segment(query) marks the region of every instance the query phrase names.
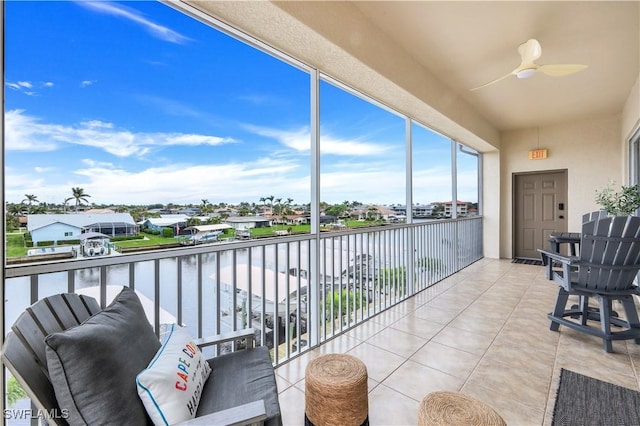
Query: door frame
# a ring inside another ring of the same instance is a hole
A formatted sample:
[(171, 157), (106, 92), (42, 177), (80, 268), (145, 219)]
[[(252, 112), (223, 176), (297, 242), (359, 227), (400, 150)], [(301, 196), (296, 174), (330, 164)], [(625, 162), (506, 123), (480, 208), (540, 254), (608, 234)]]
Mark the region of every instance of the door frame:
[[(517, 194), (516, 178), (520, 176), (536, 174), (544, 174), (563, 173), (565, 178), (565, 194), (568, 200), (569, 189), (567, 184), (569, 184), (568, 169), (559, 169), (537, 170), (521, 172), (513, 172), (511, 182), (512, 188), (512, 192), (511, 196), (512, 200), (511, 207), (511, 216), (512, 228), (511, 233), (512, 237), (511, 246), (511, 258), (516, 260), (516, 251), (517, 247), (516, 242), (517, 234), (516, 217), (517, 203), (518, 201), (516, 196)], [(570, 206), (566, 200), (565, 203), (566, 206), (565, 211), (565, 218), (567, 218)]]

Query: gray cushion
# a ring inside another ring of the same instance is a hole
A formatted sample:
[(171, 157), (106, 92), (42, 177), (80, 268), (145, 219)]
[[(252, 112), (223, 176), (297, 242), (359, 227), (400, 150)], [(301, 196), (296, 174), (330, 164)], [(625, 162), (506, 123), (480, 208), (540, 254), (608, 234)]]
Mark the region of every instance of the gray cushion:
[(135, 379), (137, 374), (145, 369), (160, 347), (160, 343), (147, 319), (139, 298), (133, 290), (125, 287), (109, 306), (80, 325), (61, 332), (53, 333), (45, 338), (48, 369), (60, 408), (69, 410), (69, 424), (80, 425), (120, 425), (129, 424), (142, 425), (148, 423), (149, 419), (137, 392)]
[(282, 422), (274, 371), (271, 359), (267, 347), (262, 346), (230, 353), (208, 360), (212, 371), (204, 387), (196, 416), (197, 417), (259, 400), (264, 400), (267, 414), (266, 426), (282, 425)]

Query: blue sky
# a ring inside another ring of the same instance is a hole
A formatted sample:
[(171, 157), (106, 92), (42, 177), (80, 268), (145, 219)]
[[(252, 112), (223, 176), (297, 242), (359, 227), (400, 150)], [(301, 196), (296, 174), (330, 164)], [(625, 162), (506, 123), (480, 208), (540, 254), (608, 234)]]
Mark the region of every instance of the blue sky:
[[(71, 187), (82, 187), (96, 204), (200, 203), (203, 198), (213, 203), (259, 202), (259, 197), (293, 198), (295, 203), (309, 203), (309, 74), (244, 44), (162, 4), (144, 1), (122, 3), (100, 2), (33, 2), (11, 1), (6, 3), (5, 54), (5, 199), (19, 203), (26, 194), (35, 194), (40, 202), (59, 203), (71, 196)], [(334, 203), (346, 200), (387, 204), (404, 202), (404, 120), (324, 82), (321, 89), (321, 200)], [(435, 137), (414, 149), (414, 164), (420, 160), (414, 176), (415, 202), (450, 200), (443, 179), (449, 147), (443, 138)], [(475, 201), (473, 172), (460, 175), (460, 198)]]

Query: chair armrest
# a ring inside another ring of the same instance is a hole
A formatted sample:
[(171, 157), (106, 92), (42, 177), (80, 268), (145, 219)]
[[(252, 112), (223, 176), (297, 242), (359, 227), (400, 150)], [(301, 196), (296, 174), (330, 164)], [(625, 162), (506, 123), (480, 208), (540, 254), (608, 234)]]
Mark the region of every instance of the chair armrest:
[[(571, 272), (576, 270), (577, 267), (580, 266), (580, 258), (573, 256), (565, 256), (558, 253), (542, 249), (537, 249), (541, 253), (543, 265), (546, 267), (546, 273), (547, 279), (552, 280), (561, 286), (566, 290), (569, 291), (571, 287)], [(562, 274), (553, 270), (553, 265), (554, 261), (560, 263), (562, 267)]]
[(199, 426), (222, 425), (235, 426), (259, 424), (263, 424), (267, 417), (265, 404), (263, 400), (259, 400), (217, 412), (212, 413), (183, 422), (178, 424), (181, 426)]
[(543, 264), (547, 265), (547, 258), (550, 258), (555, 261), (565, 264), (573, 265), (577, 266), (579, 263), (579, 258), (575, 256), (565, 256), (558, 253), (542, 249), (538, 249), (542, 256)]
[(243, 339), (247, 339), (247, 347), (253, 347), (255, 342), (255, 329), (251, 328), (241, 330), (228, 332), (199, 339), (195, 340), (196, 345), (197, 345), (201, 348), (209, 346), (217, 345), (228, 342), (233, 342), (237, 340)]

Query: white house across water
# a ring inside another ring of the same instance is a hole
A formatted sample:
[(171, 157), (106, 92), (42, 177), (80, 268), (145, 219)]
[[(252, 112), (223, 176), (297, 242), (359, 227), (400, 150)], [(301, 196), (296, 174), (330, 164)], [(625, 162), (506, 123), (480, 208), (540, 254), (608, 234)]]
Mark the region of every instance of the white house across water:
[(78, 240), (81, 234), (88, 232), (98, 232), (106, 235), (110, 237), (136, 235), (138, 234), (138, 227), (132, 217), (129, 213), (108, 213), (106, 214), (37, 214), (27, 215), (27, 228), (31, 236), (34, 246), (43, 241), (51, 241), (55, 243), (73, 240)]

